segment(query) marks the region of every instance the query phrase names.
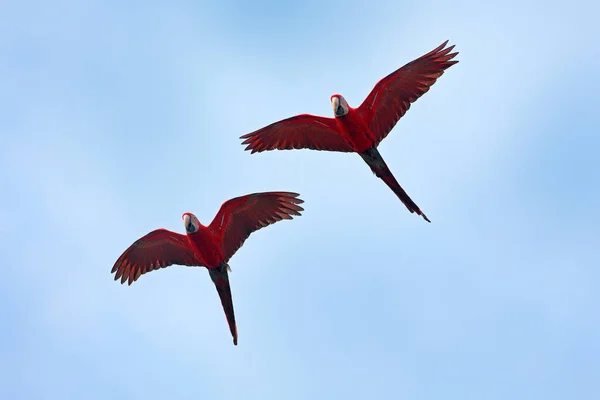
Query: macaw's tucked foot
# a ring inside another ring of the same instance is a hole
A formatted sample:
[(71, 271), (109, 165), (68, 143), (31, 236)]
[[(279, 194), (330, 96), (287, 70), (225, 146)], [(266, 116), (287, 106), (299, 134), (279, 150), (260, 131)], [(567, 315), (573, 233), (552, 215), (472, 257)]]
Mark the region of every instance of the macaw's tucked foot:
[(231, 270), (228, 264), (224, 263), (217, 268), (209, 268), (208, 270), (211, 278), (218, 292), (222, 306), (224, 310), (231, 334), (233, 337), (233, 341), (234, 345), (237, 345), (238, 337), (231, 291), (228, 275), (228, 271)]
[(398, 183), (377, 149), (373, 147), (359, 154), (369, 166), (374, 174), (385, 182), (387, 185), (397, 196), (403, 203), (411, 213), (416, 213), (424, 218), (427, 222), (431, 222), (415, 203), (408, 195)]

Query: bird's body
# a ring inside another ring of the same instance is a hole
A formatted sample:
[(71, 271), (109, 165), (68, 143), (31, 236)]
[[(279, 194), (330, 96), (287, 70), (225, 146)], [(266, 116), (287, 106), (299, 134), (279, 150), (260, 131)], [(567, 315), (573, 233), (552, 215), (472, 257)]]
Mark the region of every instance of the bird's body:
[(251, 153), (273, 150), (307, 149), (358, 153), (369, 166), (376, 176), (383, 180), (411, 212), (422, 216), (426, 221), (431, 222), (398, 183), (382, 158), (377, 148), (380, 143), (389, 133), (414, 102), (428, 90), (444, 72), (448, 68), (459, 61), (451, 60), (459, 53), (450, 53), (454, 46), (446, 47), (447, 41), (435, 49), (419, 58), (407, 64), (380, 80), (358, 108), (350, 107), (344, 97), (338, 94), (331, 96), (334, 118), (303, 114), (282, 120), (240, 137)]
[(213, 269), (217, 268), (225, 262), (222, 249), (220, 245), (221, 237), (209, 227), (200, 224), (198, 231), (186, 235), (190, 246), (193, 250), (194, 254), (200, 265), (202, 265), (209, 269)]
[(303, 208), (297, 205), (303, 203), (296, 193), (284, 192), (266, 192), (251, 194), (231, 199), (224, 203), (209, 226), (202, 225), (192, 213), (184, 213), (182, 217), (186, 231), (185, 235), (163, 229), (154, 230), (132, 244), (118, 259), (110, 272), (115, 274), (115, 280), (121, 279), (122, 284), (126, 282), (130, 285), (147, 272), (172, 265), (198, 266), (207, 268), (219, 295), (235, 345), (238, 337), (228, 274), (229, 267), (228, 261), (243, 244), (252, 232), (284, 219), (292, 219), (294, 215), (299, 216)]
[[(351, 146), (354, 152), (361, 153), (372, 147), (376, 139), (376, 138), (360, 113), (354, 108), (348, 106), (348, 113), (342, 118), (337, 118), (336, 121), (338, 126), (338, 130)], [(337, 97), (341, 95), (333, 95)]]

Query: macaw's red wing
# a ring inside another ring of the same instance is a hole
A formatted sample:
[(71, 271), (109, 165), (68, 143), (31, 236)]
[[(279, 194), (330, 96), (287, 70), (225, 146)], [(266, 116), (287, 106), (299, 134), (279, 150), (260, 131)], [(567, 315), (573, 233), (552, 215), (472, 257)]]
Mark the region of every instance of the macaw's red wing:
[(122, 284), (128, 280), (129, 286), (142, 275), (150, 271), (169, 266), (173, 264), (191, 266), (200, 266), (192, 250), (189, 246), (187, 236), (164, 229), (157, 229), (139, 239), (135, 242), (121, 255), (112, 268), (111, 273), (115, 273), (115, 280), (121, 279)]
[(231, 258), (249, 236), (253, 232), (283, 219), (292, 219), (294, 215), (299, 216), (304, 209), (299, 206), (304, 201), (298, 198), (299, 194), (287, 192), (265, 192), (251, 194), (231, 199), (224, 203), (211, 223), (209, 227), (221, 235), (223, 255), (225, 264)]
[(279, 150), (300, 149), (306, 148), (316, 150), (323, 150), (343, 152), (353, 152), (353, 149), (339, 132), (337, 126), (335, 119), (305, 114), (303, 114), (279, 121), (253, 132), (240, 137), (240, 139), (246, 139), (241, 143), (247, 146), (245, 150), (251, 150), (251, 153), (277, 149)]
[(215, 269), (209, 269), (210, 276), (218, 292), (223, 309), (224, 310), (233, 340), (234, 345), (237, 345), (238, 337), (237, 328), (235, 318), (232, 298), (230, 285), (228, 275), (227, 266), (225, 265)]
[(447, 68), (459, 62), (452, 60), (459, 52), (450, 53), (454, 46), (444, 48), (449, 41), (445, 42), (435, 49), (419, 58), (405, 65), (379, 81), (358, 109), (369, 126), (376, 138), (374, 148), (388, 135), (398, 121), (407, 111), (414, 102), (430, 89), (430, 88)]

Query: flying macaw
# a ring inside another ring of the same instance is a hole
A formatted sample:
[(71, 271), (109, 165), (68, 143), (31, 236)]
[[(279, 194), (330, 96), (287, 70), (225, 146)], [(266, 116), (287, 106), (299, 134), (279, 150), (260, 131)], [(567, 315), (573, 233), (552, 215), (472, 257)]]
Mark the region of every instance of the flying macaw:
[(458, 52), (450, 53), (455, 45), (446, 48), (447, 40), (437, 48), (400, 68), (379, 81), (358, 108), (351, 108), (341, 94), (333, 94), (330, 99), (333, 108), (334, 118), (303, 114), (282, 120), (240, 137), (251, 153), (273, 150), (307, 149), (358, 153), (369, 166), (375, 175), (383, 180), (411, 212), (422, 216), (427, 222), (431, 222), (397, 182), (377, 149), (378, 145), (389, 133), (414, 102), (429, 90), (446, 69), (459, 62), (454, 59)]
[(121, 284), (126, 282), (130, 285), (145, 273), (172, 265), (195, 266), (206, 267), (219, 295), (233, 339), (233, 344), (237, 345), (238, 336), (228, 275), (230, 269), (228, 262), (249, 236), (253, 232), (283, 219), (293, 219), (294, 215), (299, 217), (304, 209), (298, 205), (304, 202), (297, 193), (283, 192), (266, 192), (250, 194), (231, 199), (223, 203), (210, 225), (204, 227), (192, 213), (187, 212), (182, 215), (186, 235), (163, 229), (154, 230), (136, 241), (121, 255), (112, 268), (111, 273), (115, 273), (115, 280), (121, 279)]

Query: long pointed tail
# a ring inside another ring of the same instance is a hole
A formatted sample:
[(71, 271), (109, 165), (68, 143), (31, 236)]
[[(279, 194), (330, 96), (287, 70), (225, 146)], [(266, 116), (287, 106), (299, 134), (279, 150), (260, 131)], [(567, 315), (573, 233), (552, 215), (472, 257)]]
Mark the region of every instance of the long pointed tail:
[(408, 209), (412, 213), (416, 212), (417, 214), (422, 216), (427, 222), (431, 222), (415, 203), (402, 188), (397, 181), (376, 148), (371, 148), (364, 152), (359, 153), (363, 159), (370, 167), (374, 174), (385, 182), (389, 188), (393, 191)]
[(208, 269), (211, 278), (216, 287), (218, 293), (222, 304), (233, 340), (234, 345), (237, 345), (238, 337), (237, 329), (235, 320), (234, 309), (228, 275), (228, 270), (230, 270), (228, 264), (225, 264), (220, 267), (215, 269)]

